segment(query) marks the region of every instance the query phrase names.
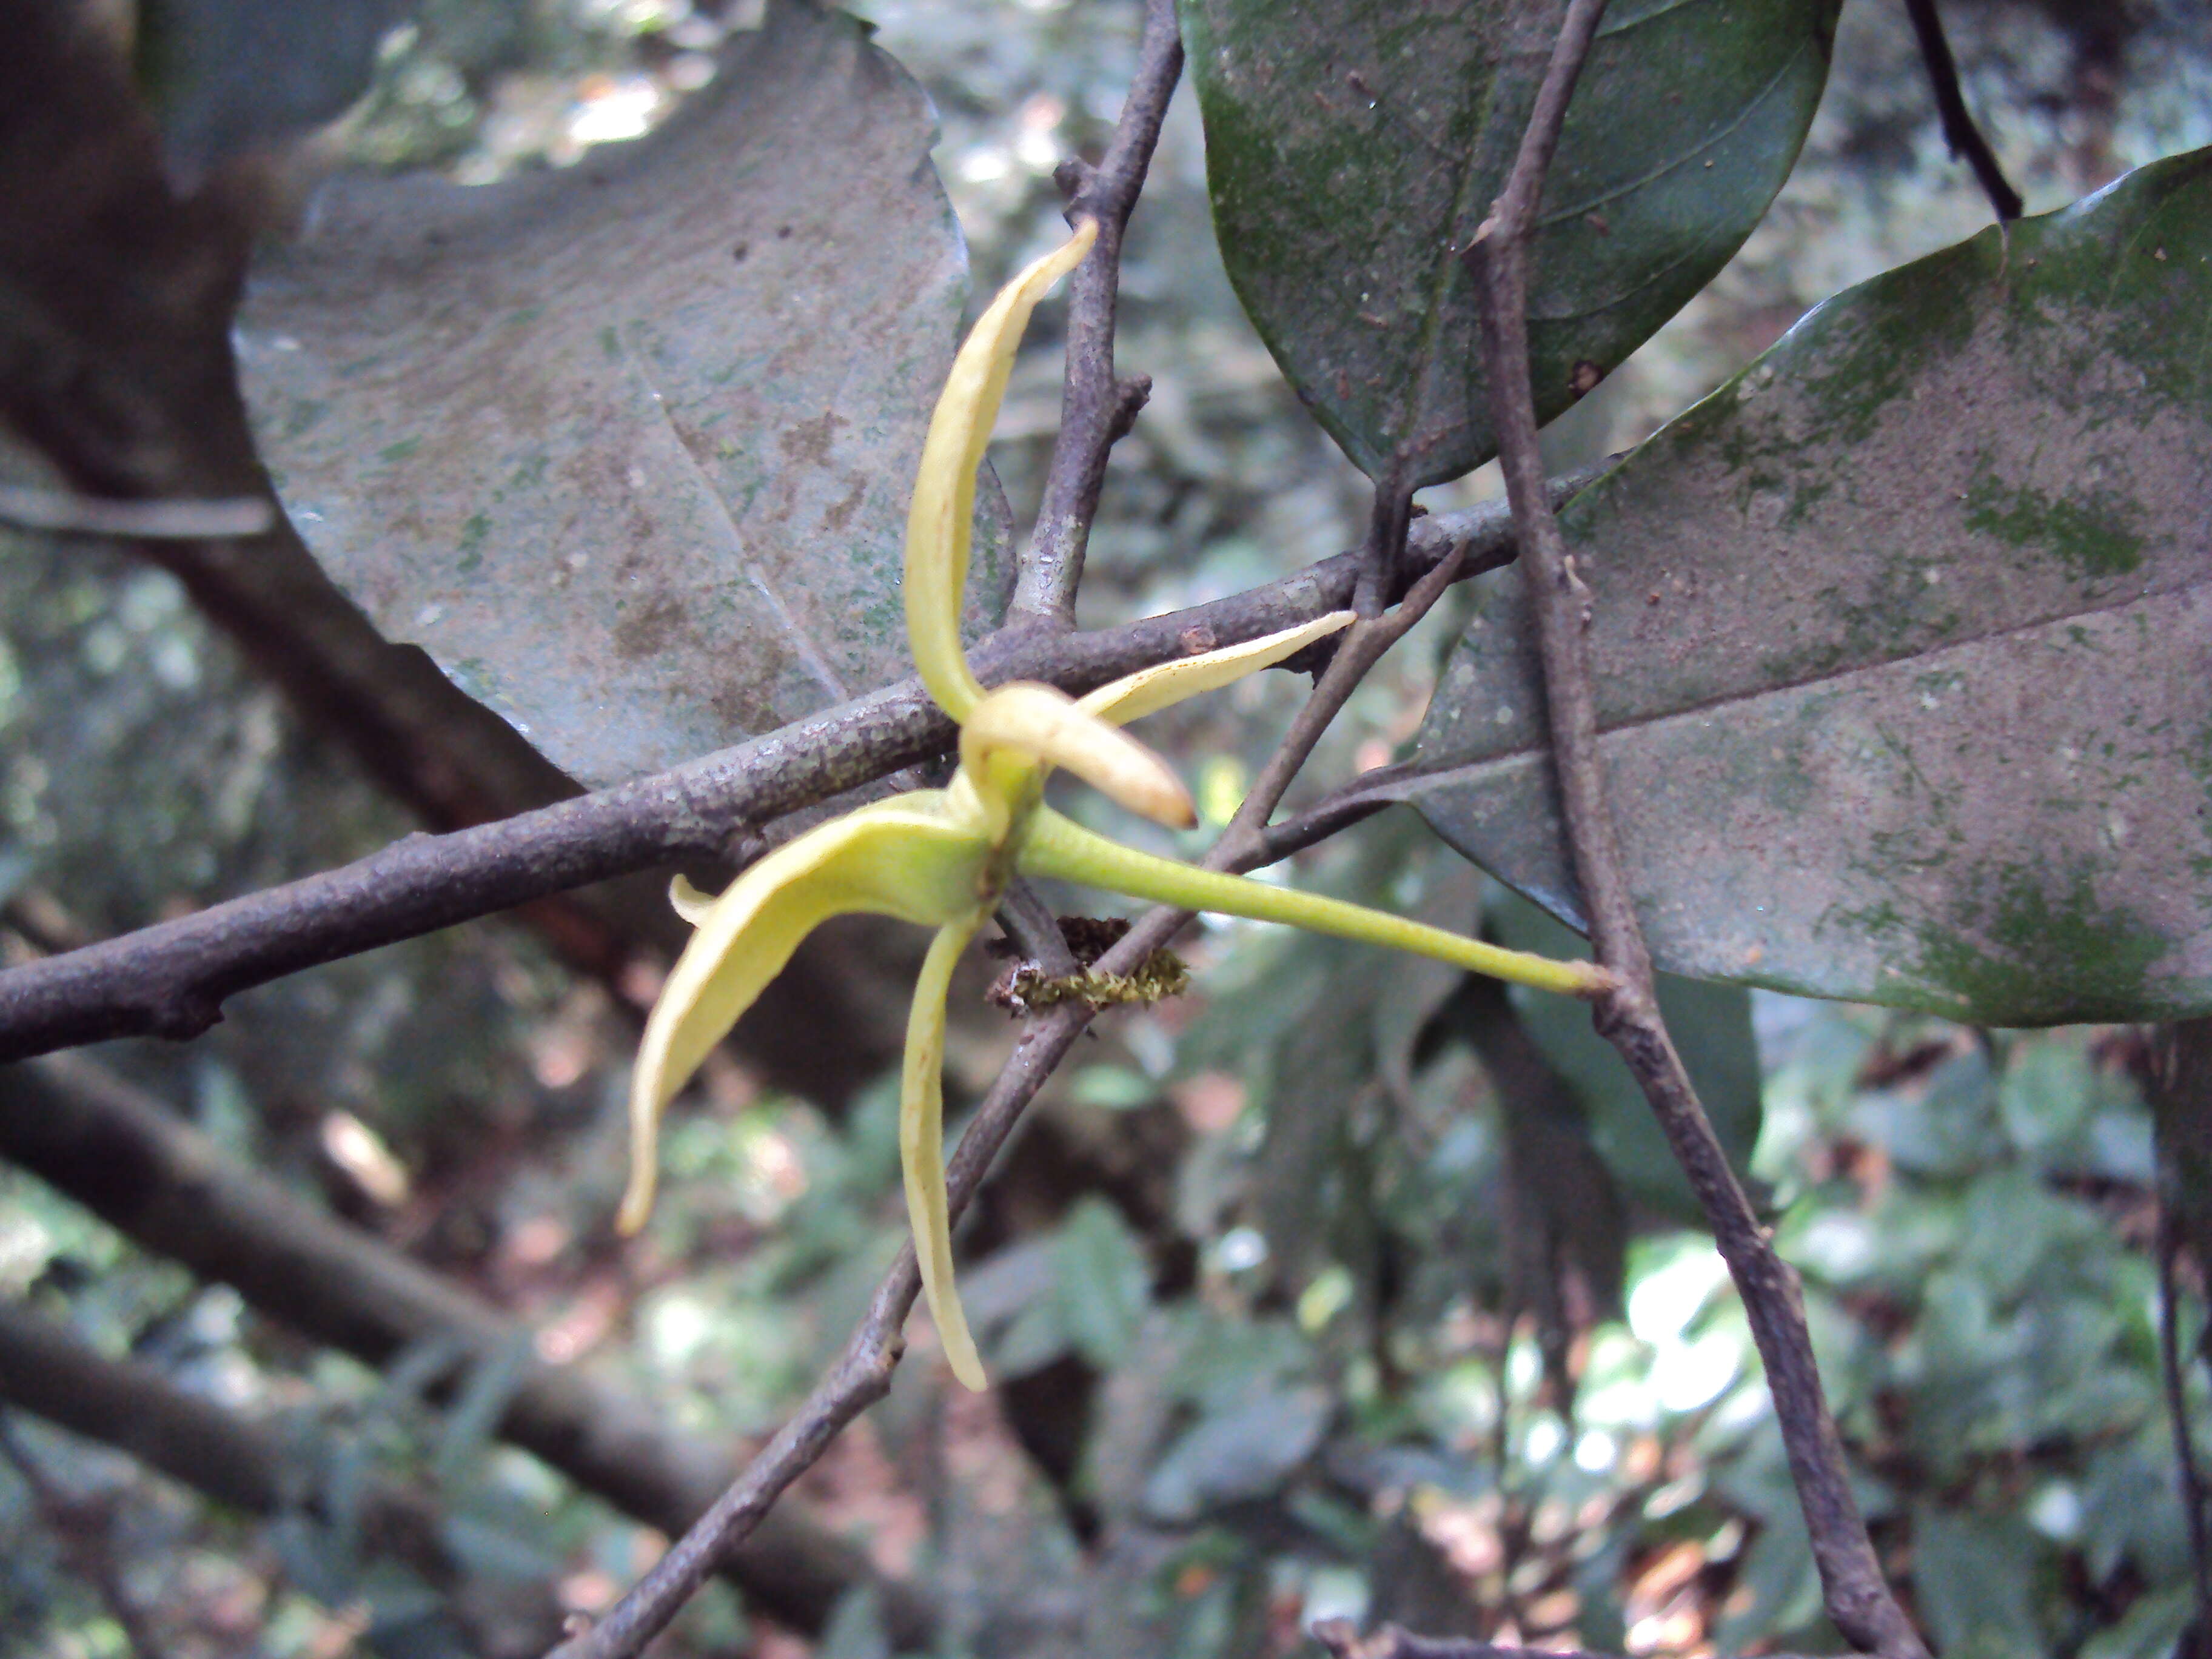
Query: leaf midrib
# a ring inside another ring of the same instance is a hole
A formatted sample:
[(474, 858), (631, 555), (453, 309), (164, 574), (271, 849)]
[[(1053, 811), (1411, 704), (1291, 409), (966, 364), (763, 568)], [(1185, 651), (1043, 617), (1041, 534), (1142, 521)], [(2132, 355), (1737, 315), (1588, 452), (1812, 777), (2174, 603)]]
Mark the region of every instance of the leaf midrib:
[(1450, 285), (1461, 258), (1462, 229), (1468, 216), (1470, 198), (1477, 194), (1477, 153), (1503, 76), (1494, 62), (1483, 69), (1476, 98), (1470, 104), (1463, 121), (1453, 129), (1450, 142), (1458, 156), (1451, 208), (1443, 228), (1446, 250), (1435, 262), (1419, 340), (1410, 357), (1398, 422), (1399, 434), (1392, 443), (1387, 471), (1401, 480), (1418, 455), (1438, 444), (1443, 437), (1469, 424), (1466, 420), (1448, 422), (1431, 432), (1425, 429), (1431, 404), (1434, 367), (1440, 355)]

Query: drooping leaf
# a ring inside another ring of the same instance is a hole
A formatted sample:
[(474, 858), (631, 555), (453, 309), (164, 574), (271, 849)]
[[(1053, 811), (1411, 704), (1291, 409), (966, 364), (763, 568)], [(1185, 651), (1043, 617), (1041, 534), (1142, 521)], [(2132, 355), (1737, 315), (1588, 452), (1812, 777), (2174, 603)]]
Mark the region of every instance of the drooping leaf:
[[(1374, 1123), (1413, 1109), (1421, 1088), (1416, 1057), (1424, 1030), (1462, 978), (1459, 969), (1426, 959), (1333, 940), (1310, 938), (1284, 950), (1265, 969), (1265, 996), (1226, 1000), (1273, 1002), (1273, 1010), (1232, 1009), (1227, 1021), (1250, 1020), (1266, 1029), (1265, 1137), (1254, 1163), (1253, 1193), (1257, 1218), (1268, 1242), (1270, 1278), (1281, 1292), (1295, 1297), (1331, 1260), (1351, 1267), (1361, 1284), (1371, 1283), (1389, 1232), (1411, 1218), (1383, 1195), (1393, 1185), (1389, 1154), (1407, 1150), (1397, 1136), (1376, 1133)], [(1417, 831), (1371, 837), (1363, 847), (1361, 866), (1340, 884), (1340, 895), (1397, 904), (1415, 921), (1464, 933), (1479, 902), (1479, 878), (1420, 846)], [(1409, 853), (1432, 868), (1410, 905), (1403, 896)]]
[[(1905, 1006), (2002, 1025), (2161, 1018), (2212, 1009), (2212, 592), (2203, 506), (2212, 462), (2212, 151), (2151, 165), (2066, 211), (1993, 231), (1844, 293), (1815, 310), (1758, 363), (1662, 432), (1570, 506), (1562, 521), (1590, 586), (1601, 752), (1638, 906), (1660, 964), (1686, 975)], [(1424, 727), (1419, 808), (1452, 844), (1563, 917), (1577, 917), (1543, 740), (1540, 680), (1516, 574), (1491, 580)]]
[(138, 76), (158, 116), (169, 167), (187, 186), (233, 155), (260, 150), (335, 119), (369, 88), (381, 37), (415, 9), (415, 0), (142, 0), (137, 13), (136, 56)]
[[(1571, 1087), (1588, 1115), (1588, 1136), (1615, 1182), (1636, 1200), (1687, 1224), (1702, 1225), (1705, 1218), (1636, 1081), (1611, 1044), (1598, 1035), (1585, 1008), (1565, 1000), (1509, 988), (1521, 1023), (1551, 1065)], [(1740, 1179), (1746, 1179), (1762, 1121), (1759, 1058), (1752, 1027), (1748, 993), (1739, 988), (1662, 975), (1656, 985), (1661, 1010), (1702, 1103)], [(1485, 910), (1491, 927), (1502, 944), (1556, 957), (1587, 957), (1587, 944), (1557, 921), (1516, 895), (1503, 892)]]
[[(933, 122), (925, 97), (852, 18), (795, 0), (774, 0), (759, 30), (732, 36), (714, 82), (651, 137), (594, 151), (578, 167), (471, 190), (427, 178), (339, 179), (318, 198), (301, 240), (265, 258), (254, 276), (240, 330), (240, 359), (261, 444), (287, 509), (315, 555), (391, 637), (421, 643), (464, 688), (510, 718), (557, 763), (586, 782), (607, 783), (687, 759), (908, 673), (898, 589), (902, 520), (928, 413), (950, 362), (967, 283), (963, 241), (927, 156)], [(988, 611), (1009, 577), (1003, 499), (991, 484), (978, 511), (977, 594)]]
[[(1551, 51), (1558, 9), (1513, 0), (1464, 4), (1390, 0), (1182, 0), (1182, 16), (1206, 130), (1209, 177), (1223, 255), (1243, 304), (1292, 384), (1354, 462), (1378, 480), (1397, 472), (1407, 488), (1455, 477), (1494, 453), (1472, 283), (1460, 258), (1507, 176)], [(1611, 8), (1583, 72), (1550, 172), (1533, 255), (1532, 347), (1540, 419), (1571, 404), (1696, 293), (1749, 234), (1790, 171), (1825, 83), (1835, 0), (1626, 0)]]
[(1563, 1404), (1573, 1399), (1577, 1382), (1568, 1358), (1577, 1303), (1601, 1319), (1618, 1313), (1621, 1305), (1629, 1218), (1620, 1182), (1593, 1143), (1592, 1115), (1577, 1086), (1559, 1069), (1505, 986), (1482, 976), (1468, 975), (1441, 1016), (1474, 1052), (1490, 1085), (1498, 1133), (1499, 1158), (1485, 1204), (1497, 1211), (1497, 1255), (1509, 1319), (1524, 1309), (1533, 1313), (1554, 1401)]

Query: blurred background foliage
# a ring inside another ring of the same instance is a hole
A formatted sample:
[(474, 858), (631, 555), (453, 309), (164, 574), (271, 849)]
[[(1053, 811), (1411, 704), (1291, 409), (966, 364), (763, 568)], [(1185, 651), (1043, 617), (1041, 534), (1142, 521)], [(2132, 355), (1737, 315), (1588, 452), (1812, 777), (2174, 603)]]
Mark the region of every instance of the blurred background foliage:
[[(967, 1297), (999, 1389), (975, 1399), (951, 1388), (924, 1332), (890, 1400), (851, 1430), (798, 1492), (886, 1572), (933, 1587), (945, 1652), (1288, 1656), (1324, 1615), (1644, 1654), (1832, 1645), (1745, 1322), (1626, 1079), (1583, 1027), (1431, 966), (1231, 922), (1196, 935), (1194, 995), (1107, 1019), (1044, 1099), (964, 1237)], [(2139, 1036), (2125, 1029), (1986, 1033), (1883, 1012), (1679, 987), (1678, 1029), (1795, 1264), (1879, 1547), (1942, 1653), (2159, 1659), (2191, 1616), (2189, 1550), (2160, 1394), (2151, 1140)], [(246, 994), (194, 1044), (112, 1043), (95, 1054), (247, 1161), (527, 1320), (541, 1356), (609, 1367), (678, 1425), (734, 1441), (770, 1431), (842, 1342), (901, 1233), (891, 1080), (828, 1110), (719, 1060), (665, 1139), (666, 1199), (641, 1242), (611, 1238), (627, 1063), (652, 976), (581, 976), (521, 921), (498, 921), (392, 948)], [(521, 1652), (610, 1601), (665, 1541), (491, 1437), (503, 1382), (486, 1366), (443, 1408), (421, 1397), (437, 1357), (404, 1352), (380, 1372), (304, 1341), (131, 1243), (27, 1175), (0, 1168), (0, 1274), (6, 1293), (286, 1436), (301, 1473), (284, 1515), (255, 1522), (17, 1413), (0, 1421), (0, 1648), (53, 1656)], [(0, 534), (0, 921), (19, 960), (342, 862), (412, 827), (341, 752), (308, 732), (164, 574), (100, 544)], [(1083, 604), (1092, 625), (1231, 592), (1357, 542), (1364, 486), (1291, 397), (1233, 300), (1210, 234), (1198, 121), (1180, 95), (1128, 244), (1120, 356), (1155, 392), (1113, 464)], [(1850, 0), (1813, 139), (1769, 220), (1707, 292), (1547, 436), (1560, 466), (1624, 447), (1713, 386), (1836, 288), (1971, 234), (1987, 210), (1940, 137), (1900, 6)], [(678, 0), (428, 0), (369, 53), (368, 90), (319, 144), (356, 161), (483, 181), (641, 134), (713, 73), (712, 48), (746, 14)], [(943, 116), (939, 157), (984, 293), (1058, 234), (1057, 160), (1098, 150), (1132, 67), (1134, 0), (872, 0), (856, 4)], [(1965, 0), (1946, 8), (1970, 97), (2033, 212), (2054, 209), (2156, 155), (2212, 142), (2212, 22), (2187, 1)], [(1519, 942), (1547, 923), (1394, 816), (1302, 860), (1297, 879)], [(1310, 768), (1316, 787), (1399, 756), (1465, 612), (1449, 599), (1366, 684)], [(1272, 676), (1178, 714), (1155, 740), (1186, 758), (1207, 819), (1224, 822), (1291, 706)], [(780, 1629), (717, 1587), (656, 1651), (854, 1659), (891, 1651), (877, 1597), (856, 1593), (816, 1632)], [(1026, 523), (1058, 415), (1060, 357), (1045, 320), (1019, 363), (994, 459)], [(459, 1573), (441, 1583), (366, 1547), (352, 1521), (374, 1475), (429, 1493)], [(957, 1018), (950, 1077), (972, 1099), (1008, 1048), (1006, 1020), (972, 995)], [(1489, 468), (1424, 498), (1440, 507), (1497, 494)], [(223, 140), (179, 114), (179, 155), (204, 163)]]

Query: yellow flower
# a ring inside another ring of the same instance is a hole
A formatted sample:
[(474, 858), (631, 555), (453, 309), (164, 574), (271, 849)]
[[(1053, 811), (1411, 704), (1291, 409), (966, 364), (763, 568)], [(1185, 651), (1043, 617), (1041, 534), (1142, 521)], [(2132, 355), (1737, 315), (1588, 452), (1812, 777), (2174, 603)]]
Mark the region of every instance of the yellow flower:
[(1020, 338), (1038, 299), (1090, 252), (1097, 226), (1085, 220), (1066, 246), (1029, 266), (996, 298), (959, 352), (927, 436), (908, 522), (904, 583), (909, 641), (924, 686), (960, 726), (959, 767), (947, 788), (913, 792), (857, 809), (769, 854), (711, 901), (679, 879), (671, 896), (697, 931), (669, 977), (646, 1029), (632, 1087), (632, 1174), (619, 1220), (625, 1232), (641, 1226), (653, 1199), (658, 1123), (665, 1105), (816, 926), (839, 914), (872, 912), (937, 928), (911, 1003), (902, 1078), (901, 1144), (906, 1196), (924, 1291), (952, 1371), (971, 1389), (987, 1383), (955, 1290), (942, 1148), (941, 1071), (950, 977), (960, 956), (1017, 874), (1062, 878), (1156, 902), (1283, 922), (1409, 951), (1547, 989), (1585, 994), (1604, 981), (1593, 968), (1508, 951), (1351, 904), (1143, 854), (1085, 830), (1042, 803), (1042, 784), (1052, 768), (1062, 766), (1131, 809), (1174, 827), (1196, 823), (1189, 795), (1168, 765), (1117, 725), (1277, 662), (1352, 620), (1349, 611), (1240, 646), (1152, 667), (1076, 700), (1047, 685), (1014, 683), (986, 692), (968, 665), (957, 626), (968, 566), (975, 483)]

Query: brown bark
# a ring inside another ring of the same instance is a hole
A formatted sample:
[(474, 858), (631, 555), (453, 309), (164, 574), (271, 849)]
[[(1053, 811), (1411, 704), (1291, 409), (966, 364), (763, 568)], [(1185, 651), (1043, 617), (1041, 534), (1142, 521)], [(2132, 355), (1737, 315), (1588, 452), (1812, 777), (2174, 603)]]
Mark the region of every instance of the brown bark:
[[(308, 1206), (262, 1176), (231, 1162), (206, 1139), (114, 1075), (78, 1057), (18, 1066), (0, 1073), (0, 1153), (85, 1205), (147, 1249), (174, 1258), (203, 1278), (230, 1284), (258, 1312), (314, 1340), (381, 1365), (403, 1348), (435, 1340), (451, 1345), (458, 1359), (432, 1394), (448, 1394), (463, 1383), (467, 1368), (531, 1352), (529, 1332), (491, 1306), (363, 1233)], [(626, 1513), (672, 1535), (681, 1533), (711, 1502), (736, 1464), (735, 1448), (671, 1430), (665, 1412), (587, 1365), (555, 1365), (532, 1357), (522, 1363), (496, 1432)], [(878, 1577), (858, 1550), (787, 1505), (727, 1562), (728, 1575), (763, 1612), (804, 1631), (821, 1629), (841, 1595), (860, 1584), (877, 1586), (892, 1632), (903, 1644), (926, 1644), (935, 1621), (934, 1606), (921, 1590)]]

